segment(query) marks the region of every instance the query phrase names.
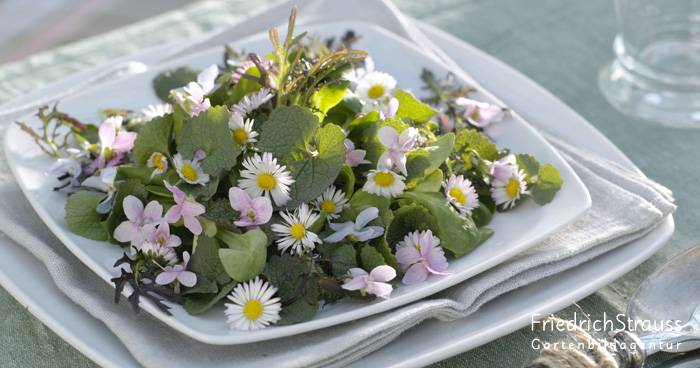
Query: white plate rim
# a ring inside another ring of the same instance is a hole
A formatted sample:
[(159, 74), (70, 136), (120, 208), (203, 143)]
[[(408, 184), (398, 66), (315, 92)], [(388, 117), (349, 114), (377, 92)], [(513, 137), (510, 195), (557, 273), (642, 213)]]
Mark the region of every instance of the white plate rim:
[[(471, 272), (466, 272), (459, 277), (450, 277), (442, 279), (437, 284), (417, 290), (412, 293), (398, 296), (379, 303), (369, 304), (359, 308), (336, 315), (287, 326), (282, 326), (260, 330), (244, 334), (211, 334), (197, 329), (165, 314), (151, 303), (141, 303), (142, 308), (171, 327), (195, 339), (206, 343), (218, 345), (229, 345), (249, 343), (288, 336), (340, 324), (386, 311), (433, 294), (456, 284), (504, 261), (511, 256), (540, 241), (548, 235), (572, 222), (590, 207), (591, 203), (590, 195), (581, 181), (556, 150), (550, 149), (560, 160), (559, 166), (562, 171), (566, 170), (570, 172), (568, 186), (583, 193), (584, 197), (578, 208), (573, 208), (547, 233), (536, 234), (523, 241), (516, 242), (505, 251), (472, 268)], [(83, 252), (81, 248), (71, 240), (58, 223), (54, 222), (44, 206), (32, 194), (21, 178), (18, 183), (33, 208), (52, 231), (74, 254), (94, 272), (108, 280), (101, 272), (102, 266), (94, 259)], [(13, 125), (7, 131), (5, 137), (5, 152), (14, 176), (18, 178), (16, 153), (10, 150), (12, 134), (17, 133), (19, 129)], [(368, 26), (407, 47), (419, 51), (412, 43), (377, 25), (364, 22), (335, 22), (345, 24), (358, 24)], [(530, 131), (547, 146), (551, 147), (532, 126), (523, 120), (523, 126)], [(218, 46), (185, 56), (189, 58), (216, 50)], [(167, 68), (182, 62), (176, 59), (153, 69)], [(259, 37), (261, 35), (252, 35), (243, 39)], [(118, 80), (106, 84), (119, 83), (124, 80)], [(432, 60), (440, 66), (440, 61)], [(314, 26), (321, 28), (323, 24)]]
[[(464, 48), (502, 71), (541, 94), (558, 109), (569, 118), (566, 124), (573, 126), (581, 126), (588, 134), (592, 134), (594, 139), (579, 143), (585, 145), (598, 144), (603, 151), (603, 155), (627, 167), (638, 169), (612, 142), (578, 114), (555, 97), (548, 91), (521, 73), (501, 61), (449, 34), (425, 23), (419, 22), (426, 32), (433, 33), (436, 38), (442, 38), (458, 47)], [(45, 308), (44, 304), (34, 300), (20, 289), (14, 282), (11, 276), (6, 274), (0, 268), (0, 284), (35, 316), (70, 344), (94, 361), (102, 366), (110, 367), (118, 365), (107, 358), (101, 351), (91, 349), (78, 337), (71, 334), (68, 326), (63, 326), (49, 312), (41, 313)], [(443, 354), (444, 348), (439, 355), (425, 356), (402, 365), (394, 366), (414, 366), (432, 363), (467, 350), (461, 347), (460, 340), (456, 340), (454, 346), (449, 348), (450, 352)], [(650, 252), (657, 249), (673, 234), (673, 219), (670, 215), (664, 224), (670, 227), (668, 234), (655, 245), (649, 245)], [(608, 269), (611, 279), (617, 278), (627, 271), (615, 268)], [(649, 235), (632, 243), (641, 242), (650, 237), (650, 235), (662, 231), (659, 227)], [(641, 263), (647, 256), (638, 260), (637, 264)], [(576, 299), (582, 298), (586, 295), (577, 295)], [(512, 331), (522, 326), (512, 326)], [(620, 249), (628, 248), (631, 244), (624, 246)], [(575, 268), (565, 272), (575, 272)], [(381, 354), (382, 350), (378, 350), (375, 354)], [(569, 304), (575, 300), (570, 300), (565, 302)], [(107, 329), (105, 333), (111, 333)], [(396, 342), (400, 343), (400, 337)], [(633, 252), (632, 256), (638, 254)], [(494, 335), (493, 339), (499, 337)], [(365, 361), (360, 359), (359, 363)]]

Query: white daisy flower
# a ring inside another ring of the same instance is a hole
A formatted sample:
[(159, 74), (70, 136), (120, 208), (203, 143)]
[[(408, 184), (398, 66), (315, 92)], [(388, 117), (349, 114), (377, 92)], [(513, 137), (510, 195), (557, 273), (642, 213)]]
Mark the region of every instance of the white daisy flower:
[(445, 195), (450, 202), (462, 213), (467, 214), (471, 214), (471, 211), (479, 206), (478, 196), (471, 182), (467, 179), (466, 179), (461, 175), (457, 176), (453, 175), (441, 185), (443, 186)]
[(276, 288), (256, 277), (255, 279), (247, 282), (238, 284), (232, 292), (226, 298), (233, 303), (225, 303), (226, 309), (224, 313), (227, 317), (227, 322), (231, 329), (250, 331), (261, 329), (280, 320), (281, 303), (279, 297), (273, 297), (277, 291)]
[(162, 174), (166, 172), (168, 168), (168, 159), (163, 153), (159, 152), (154, 152), (147, 161), (147, 167), (153, 168), (152, 176), (158, 175)]
[(498, 179), (494, 177), (491, 184), (491, 189), (490, 189), (492, 197), (497, 205), (501, 205), (505, 210), (513, 207), (523, 194), (527, 194), (527, 185), (525, 179), (526, 176), (524, 171), (520, 169), (517, 169), (512, 171), (511, 175), (504, 181)]
[(291, 254), (301, 254), (307, 250), (313, 250), (317, 243), (323, 243), (317, 235), (308, 229), (318, 220), (320, 216), (312, 211), (306, 203), (304, 203), (292, 213), (285, 211), (279, 213), (284, 220), (284, 224), (273, 224), (271, 228), (280, 238), (276, 241), (279, 249), (283, 252), (289, 249)]
[(266, 196), (271, 198), (277, 206), (284, 206), (290, 199), (290, 186), (294, 181), (286, 167), (277, 163), (277, 159), (274, 158), (271, 153), (263, 153), (262, 157), (257, 154), (247, 158), (242, 162), (245, 169), (240, 172), (241, 178), (237, 184), (243, 189), (252, 197)]
[[(177, 254), (173, 248), (164, 247), (154, 242), (143, 242), (138, 248), (146, 258), (154, 261), (160, 265), (174, 265), (178, 260)], [(137, 249), (134, 246), (133, 249)]]
[(238, 112), (241, 116), (245, 116), (257, 109), (262, 105), (270, 100), (273, 96), (268, 88), (261, 88), (259, 91), (251, 93), (243, 97), (243, 98), (239, 103), (232, 106), (231, 111)]
[(348, 201), (344, 192), (338, 189), (334, 186), (330, 186), (315, 200), (315, 204), (318, 210), (326, 213), (329, 218), (333, 219), (338, 218), (339, 215), (347, 205)]
[(366, 75), (359, 81), (356, 89), (355, 90), (356, 95), (367, 104), (372, 104), (376, 102), (381, 102), (387, 100), (393, 90), (396, 86), (396, 80), (390, 75), (386, 73), (374, 71)]
[(402, 194), (405, 188), (404, 177), (386, 168), (379, 168), (369, 172), (367, 179), (363, 187), (363, 190), (369, 193), (391, 198), (392, 196), (396, 196)]
[(210, 178), (208, 174), (204, 173), (203, 169), (201, 168), (200, 161), (206, 157), (205, 153), (201, 149), (195, 153), (195, 157), (191, 160), (184, 160), (179, 153), (173, 156), (173, 162), (179, 176), (187, 183), (204, 185), (209, 182)]
[(148, 122), (155, 118), (164, 116), (173, 112), (173, 106), (167, 102), (162, 104), (155, 104), (157, 105), (150, 104), (145, 108), (141, 110), (143, 116), (142, 119), (143, 122)]
[(235, 142), (243, 147), (244, 152), (248, 147), (248, 145), (257, 142), (258, 133), (253, 130), (254, 119), (244, 119), (240, 113), (234, 111), (231, 115), (228, 125), (232, 133), (232, 137)]

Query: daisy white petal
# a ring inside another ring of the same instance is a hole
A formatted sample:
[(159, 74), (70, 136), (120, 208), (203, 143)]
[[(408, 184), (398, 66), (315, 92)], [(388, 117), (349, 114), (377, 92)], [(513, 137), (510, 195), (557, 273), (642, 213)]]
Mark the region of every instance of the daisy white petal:
[(385, 168), (380, 168), (376, 170), (371, 170), (368, 175), (367, 180), (363, 186), (363, 190), (369, 193), (379, 195), (390, 198), (402, 194), (405, 188), (404, 177), (396, 173)]
[(461, 175), (458, 176), (452, 175), (448, 180), (443, 183), (444, 193), (446, 197), (461, 213), (470, 214), (473, 209), (479, 206), (478, 196), (471, 182), (467, 179), (466, 179)]
[(226, 309), (224, 312), (227, 318), (227, 322), (232, 329), (252, 331), (264, 328), (280, 320), (280, 312), (282, 309), (279, 297), (272, 297), (278, 290), (267, 282), (263, 282), (258, 276), (254, 279), (244, 283), (238, 284), (232, 292), (226, 297), (233, 303), (225, 303)]
[(141, 112), (143, 116), (142, 119), (143, 122), (148, 122), (152, 120), (157, 117), (161, 117), (173, 112), (173, 106), (169, 103), (164, 103), (162, 104), (155, 104), (157, 105), (150, 104), (145, 108), (142, 109)]
[(271, 228), (274, 233), (280, 238), (277, 241), (278, 249), (283, 252), (289, 250), (291, 254), (300, 254), (314, 249), (317, 243), (323, 243), (317, 235), (308, 229), (318, 220), (320, 216), (312, 211), (305, 202), (292, 213), (286, 211), (280, 213), (284, 223), (282, 224), (273, 224)]
[(258, 133), (253, 130), (254, 120), (252, 119), (245, 119), (239, 112), (233, 111), (229, 121), (229, 129), (231, 130), (232, 138), (238, 145), (242, 146), (244, 151), (247, 149), (250, 144), (257, 142)]
[(334, 219), (339, 217), (340, 214), (347, 205), (348, 201), (344, 192), (338, 189), (334, 186), (330, 186), (315, 200), (315, 204), (318, 210), (324, 212), (328, 218)]
[[(204, 173), (197, 157), (191, 160), (184, 160), (180, 153), (173, 155), (173, 162), (179, 176), (186, 182), (190, 184), (197, 184), (204, 185), (209, 182), (210, 178), (208, 174)], [(197, 152), (203, 152), (202, 150)]]
[(380, 101), (388, 98), (393, 90), (396, 86), (396, 81), (390, 74), (375, 71), (367, 74), (359, 81), (355, 92), (360, 99), (370, 104), (376, 101)]
[(245, 190), (252, 197), (264, 196), (272, 199), (277, 206), (284, 206), (290, 199), (290, 185), (295, 182), (290, 173), (285, 166), (279, 165), (271, 153), (265, 153), (261, 156), (257, 153), (250, 157), (246, 158), (243, 162), (244, 169), (240, 173), (241, 179), (239, 179), (238, 186)]
[(162, 174), (166, 172), (168, 168), (168, 159), (163, 153), (159, 152), (153, 152), (147, 161), (147, 167), (153, 168), (152, 176), (158, 175)]
[(492, 181), (490, 190), (492, 198), (494, 199), (495, 203), (505, 209), (509, 209), (515, 206), (516, 202), (520, 199), (522, 195), (527, 194), (527, 184), (525, 178), (526, 176), (524, 171), (520, 169), (517, 169), (512, 171), (511, 175), (504, 181), (498, 179), (494, 177)]

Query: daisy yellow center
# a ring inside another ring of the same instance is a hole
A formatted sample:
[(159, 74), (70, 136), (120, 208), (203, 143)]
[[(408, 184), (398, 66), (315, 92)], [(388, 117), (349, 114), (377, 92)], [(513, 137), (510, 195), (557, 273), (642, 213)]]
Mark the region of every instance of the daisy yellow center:
[(337, 207), (335, 203), (331, 200), (330, 199), (326, 199), (321, 203), (320, 208), (327, 213), (334, 213)]
[(306, 231), (305, 227), (301, 224), (297, 223), (293, 225), (292, 225), (290, 229), (290, 232), (291, 236), (297, 240), (301, 240), (304, 236)]
[(272, 190), (276, 185), (276, 181), (275, 177), (269, 174), (265, 173), (260, 175), (259, 175), (257, 179), (257, 183), (260, 188), (264, 190)]
[(394, 176), (390, 173), (386, 172), (380, 172), (375, 175), (375, 176), (374, 180), (377, 185), (381, 187), (389, 187), (393, 184), (395, 180)]
[(263, 303), (256, 299), (247, 301), (243, 308), (243, 313), (245, 317), (249, 320), (256, 320), (262, 315), (263, 311)]
[(421, 248), (420, 244), (416, 244), (418, 245), (415, 245), (415, 249), (420, 252), (422, 248)]
[(191, 165), (187, 164), (183, 164), (181, 171), (184, 178), (190, 181), (195, 181), (199, 178), (197, 172)]
[(505, 190), (507, 195), (511, 198), (515, 198), (519, 193), (520, 188), (520, 184), (518, 180), (516, 179), (510, 179), (506, 185), (505, 186)]
[(241, 145), (245, 144), (248, 138), (248, 134), (245, 130), (244, 128), (238, 128), (233, 131), (233, 137), (234, 141), (240, 145)]
[(157, 169), (161, 170), (165, 169), (165, 160), (163, 155), (161, 154), (157, 154), (152, 157), (151, 162), (152, 166)]
[(460, 189), (455, 187), (455, 188), (450, 189), (449, 194), (450, 196), (456, 200), (459, 204), (464, 205), (466, 202), (466, 196)]
[(384, 86), (380, 84), (375, 84), (377, 85), (372, 85), (369, 89), (367, 93), (370, 98), (375, 99), (379, 98), (383, 96), (385, 92), (385, 90)]

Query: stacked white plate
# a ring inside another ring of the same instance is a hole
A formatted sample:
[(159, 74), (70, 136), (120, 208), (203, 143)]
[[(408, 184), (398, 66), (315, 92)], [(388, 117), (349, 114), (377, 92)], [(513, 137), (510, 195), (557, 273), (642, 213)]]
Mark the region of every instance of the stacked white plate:
[[(172, 318), (146, 303), (144, 309), (179, 331), (195, 339), (212, 344), (239, 344), (291, 335), (334, 325), (388, 310), (425, 297), (465, 280), (502, 262), (574, 220), (590, 207), (590, 198), (586, 189), (572, 170), (529, 124), (517, 117), (505, 122), (508, 128), (496, 133), (497, 144), (533, 154), (542, 161), (553, 163), (561, 169), (566, 184), (553, 203), (543, 207), (527, 204), (508, 214), (499, 214), (491, 225), (497, 234), (471, 254), (450, 263), (451, 275), (413, 286), (399, 288), (389, 300), (370, 303), (344, 302), (324, 309), (311, 321), (289, 326), (274, 327), (251, 333), (232, 332), (225, 327), (221, 310), (215, 309), (202, 316), (191, 316), (178, 306), (174, 306)], [(406, 333), (386, 347), (357, 363), (363, 366), (420, 366), (478, 346), (528, 324), (533, 313), (553, 312), (585, 296), (615, 279), (650, 256), (673, 233), (673, 221), (670, 217), (663, 225), (645, 237), (565, 273), (500, 297), (469, 318), (451, 323), (427, 322)], [(540, 87), (514, 70), (472, 47), (436, 29), (421, 24), (425, 33), (454, 59), (466, 61), (459, 65), (490, 93), (477, 97), (484, 100), (497, 96), (527, 121), (537, 127), (632, 168), (629, 160), (587, 122)], [(57, 290), (47, 272), (41, 264), (19, 246), (0, 238), (0, 245), (7, 256), (0, 258), (0, 283), (35, 315), (72, 345), (100, 364), (106, 366), (138, 366), (135, 361), (104, 325), (91, 317)], [(7, 157), (20, 185), (38, 214), (71, 251), (100, 277), (107, 280), (118, 273), (111, 265), (122, 254), (120, 249), (81, 238), (70, 233), (63, 222), (63, 196), (49, 189), (54, 185), (44, 173), (51, 163), (18, 128), (8, 128), (5, 141)], [(357, 47), (369, 51), (379, 68), (391, 73), (406, 88), (419, 92), (421, 83), (418, 77), (423, 66), (442, 74), (447, 71), (439, 62), (423, 54), (410, 43), (379, 26), (365, 23), (334, 23), (311, 26), (310, 33), (321, 36), (337, 35), (350, 28), (365, 36)], [(140, 108), (157, 100), (150, 90), (150, 81), (159, 71), (182, 65), (205, 66), (219, 61), (222, 49), (216, 48), (179, 58), (133, 77), (98, 86), (81, 96), (62, 101), (62, 108), (83, 119), (95, 121), (99, 107)], [(233, 42), (236, 47), (262, 52), (269, 48), (264, 33)]]

